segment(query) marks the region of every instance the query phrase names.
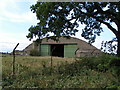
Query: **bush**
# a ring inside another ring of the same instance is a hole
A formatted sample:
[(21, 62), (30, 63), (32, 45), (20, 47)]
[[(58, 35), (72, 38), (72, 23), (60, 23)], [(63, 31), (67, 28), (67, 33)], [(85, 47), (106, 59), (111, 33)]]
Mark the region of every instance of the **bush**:
[(110, 66), (120, 66), (120, 59), (114, 59), (110, 61)]
[(120, 77), (120, 59), (114, 59), (110, 61), (109, 66), (110, 68), (111, 66), (111, 70), (113, 74), (114, 75), (118, 77)]
[(115, 66), (119, 64), (115, 62), (120, 62), (115, 59), (119, 60), (118, 57), (116, 57), (108, 55), (103, 55), (105, 56), (97, 57), (83, 57), (78, 59), (74, 62), (70, 63), (66, 62), (56, 63), (57, 65), (51, 67), (50, 65), (47, 65), (47, 62), (43, 60), (41, 63), (40, 61), (40, 63), (42, 67), (32, 69), (30, 65), (28, 66), (23, 65), (19, 64), (20, 68), (19, 67), (20, 72), (18, 73), (16, 73), (16, 78), (14, 79), (8, 75), (8, 70), (6, 74), (4, 70), (3, 77), (3, 81), (2, 86), (5, 88), (9, 87), (12, 88), (112, 88), (119, 89), (120, 87), (120, 78), (119, 76), (120, 70), (119, 66)]
[(39, 52), (38, 51), (33, 49), (33, 50), (30, 51), (30, 56), (39, 56)]

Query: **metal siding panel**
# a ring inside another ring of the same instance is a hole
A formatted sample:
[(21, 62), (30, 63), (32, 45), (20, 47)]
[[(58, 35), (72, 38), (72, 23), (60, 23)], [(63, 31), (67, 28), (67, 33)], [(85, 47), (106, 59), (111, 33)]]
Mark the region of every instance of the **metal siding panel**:
[(50, 46), (48, 45), (41, 45), (41, 56), (50, 56)]
[(75, 57), (75, 52), (77, 48), (77, 45), (64, 45), (64, 57)]

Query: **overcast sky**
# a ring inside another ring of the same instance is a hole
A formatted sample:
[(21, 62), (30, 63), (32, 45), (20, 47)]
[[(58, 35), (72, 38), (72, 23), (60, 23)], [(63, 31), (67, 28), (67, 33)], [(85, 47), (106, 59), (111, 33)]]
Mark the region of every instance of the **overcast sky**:
[[(24, 49), (27, 45), (28, 45), (33, 41), (28, 41), (30, 40), (26, 38), (27, 33), (28, 35), (28, 30), (31, 25), (36, 25), (37, 21), (38, 23), (35, 13), (32, 13), (30, 9), (30, 7), (31, 5), (36, 3), (37, 0), (1, 0), (0, 5), (0, 52), (11, 52), (17, 43), (21, 43), (20, 44), (17, 49), (20, 50)], [(111, 32), (109, 30), (106, 26), (102, 25), (103, 27), (104, 32), (100, 34), (102, 35), (98, 37), (97, 37), (96, 41), (93, 45), (97, 47), (98, 48), (100, 48), (101, 42), (104, 40), (111, 40), (114, 36), (115, 35)], [(80, 25), (79, 29), (80, 31), (73, 37), (81, 38), (79, 39), (86, 40), (81, 37), (81, 32), (83, 31), (81, 31), (84, 26), (82, 25)]]

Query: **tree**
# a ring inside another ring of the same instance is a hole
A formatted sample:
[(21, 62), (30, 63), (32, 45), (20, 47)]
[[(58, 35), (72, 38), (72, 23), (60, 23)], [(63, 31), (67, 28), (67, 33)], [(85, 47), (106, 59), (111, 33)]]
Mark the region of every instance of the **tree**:
[(117, 40), (118, 39), (114, 38), (113, 39), (109, 41), (104, 41), (106, 42), (102, 41), (101, 46), (101, 51), (105, 52), (103, 53), (108, 53), (114, 55), (116, 54), (117, 50), (117, 43), (116, 45)]
[[(31, 11), (33, 11), (33, 13), (36, 13), (37, 19), (41, 21), (36, 25), (43, 26), (42, 35), (49, 37), (49, 32), (55, 34), (53, 35), (58, 37), (63, 36), (68, 36), (75, 35), (76, 32), (78, 32), (79, 23), (84, 24), (86, 25), (84, 29), (82, 31), (82, 37), (89, 40), (89, 44), (90, 43), (96, 42), (95, 41), (96, 36), (100, 36), (100, 34), (103, 30), (101, 26), (102, 23), (108, 27), (108, 30), (112, 31), (115, 35), (117, 39), (118, 44), (117, 47), (117, 55), (120, 56), (120, 17), (119, 19), (120, 13), (120, 2), (76, 2), (51, 2), (37, 2), (36, 4), (31, 6)], [(28, 38), (32, 38), (35, 34), (36, 33), (33, 33), (38, 31), (33, 30), (34, 32), (30, 32), (28, 36)], [(117, 27), (117, 30), (112, 24), (114, 23)], [(38, 26), (35, 26), (31, 28), (34, 28)]]

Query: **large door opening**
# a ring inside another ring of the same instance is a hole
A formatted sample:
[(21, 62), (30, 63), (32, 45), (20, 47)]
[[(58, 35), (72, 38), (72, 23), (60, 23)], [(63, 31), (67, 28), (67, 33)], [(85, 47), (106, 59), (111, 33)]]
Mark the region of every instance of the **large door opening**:
[(53, 56), (64, 57), (64, 44), (52, 44), (51, 47), (51, 55)]

